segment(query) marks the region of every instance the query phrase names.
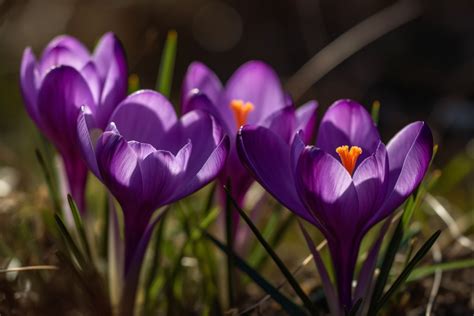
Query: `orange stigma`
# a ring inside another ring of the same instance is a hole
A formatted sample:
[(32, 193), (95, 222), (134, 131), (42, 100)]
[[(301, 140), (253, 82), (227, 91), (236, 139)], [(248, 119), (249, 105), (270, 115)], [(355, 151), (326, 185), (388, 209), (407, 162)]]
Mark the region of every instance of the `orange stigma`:
[(232, 100), (229, 105), (231, 109), (233, 112), (237, 127), (238, 128), (246, 123), (247, 121), (248, 114), (254, 109), (254, 105), (250, 102), (245, 102), (241, 100)]
[(362, 152), (361, 148), (357, 146), (352, 146), (349, 151), (349, 147), (347, 145), (336, 147), (336, 151), (340, 158), (343, 165), (350, 174), (352, 176), (358, 158)]

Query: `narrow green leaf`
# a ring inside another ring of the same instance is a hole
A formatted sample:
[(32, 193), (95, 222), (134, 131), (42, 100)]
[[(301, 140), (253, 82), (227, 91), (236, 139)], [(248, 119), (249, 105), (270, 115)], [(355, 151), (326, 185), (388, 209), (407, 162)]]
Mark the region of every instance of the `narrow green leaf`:
[(417, 207), (419, 198), (420, 194), (417, 194), (417, 197), (410, 196), (407, 201), (402, 215), (401, 220), (403, 224), (403, 231), (405, 232), (407, 229), (410, 223), (415, 210)]
[(399, 221), (386, 250), (383, 259), (380, 271), (375, 284), (368, 313), (368, 315), (376, 315), (376, 302), (378, 302), (383, 293), (387, 280), (397, 252), (403, 237), (403, 226), (404, 228), (403, 219), (403, 214), (402, 217)]
[[(151, 299), (148, 304), (147, 311), (155, 311), (158, 302), (155, 298), (161, 293), (165, 293), (170, 290), (171, 289), (175, 279), (179, 274), (182, 268), (181, 260), (185, 254), (185, 250), (193, 243), (202, 238), (203, 232), (206, 229), (216, 220), (219, 214), (219, 210), (216, 207), (209, 212), (205, 218), (200, 221), (199, 225), (191, 231), (181, 248), (179, 254), (173, 259), (172, 270), (168, 273), (161, 273), (153, 278), (149, 291), (149, 295)], [(208, 264), (213, 264), (213, 253), (207, 252), (204, 256), (202, 261)], [(218, 283), (217, 278), (213, 274), (208, 278), (214, 282), (210, 282), (214, 285)], [(161, 246), (161, 252), (164, 256), (166, 252), (165, 250), (166, 240), (162, 240), (163, 244)], [(214, 264), (210, 271), (214, 273), (218, 271), (217, 267)], [(163, 287), (167, 291), (162, 291)], [(170, 254), (165, 256), (170, 257)], [(147, 315), (151, 313), (144, 313)], [(182, 215), (185, 215), (184, 211)], [(172, 294), (171, 292), (167, 294)]]
[(259, 231), (245, 212), (241, 209), (237, 203), (232, 197), (229, 190), (225, 188), (228, 197), (236, 209), (252, 231), (258, 240), (272, 258), (275, 263), (279, 269), (288, 281), (290, 285), (298, 296), (299, 296), (305, 306), (312, 315), (317, 315), (318, 313), (310, 299), (302, 289), (298, 283), (294, 278), (292, 274), (273, 250), (271, 246), (267, 242), (260, 233)]
[(318, 250), (310, 236), (301, 221), (297, 221), (303, 234), (305, 240), (312, 254), (315, 265), (320, 276), (321, 282), (326, 299), (329, 308), (330, 314), (335, 315), (340, 315), (340, 308), (339, 303), (335, 289), (331, 281), (327, 270), (322, 259)]
[(82, 254), (79, 249), (79, 248), (74, 241), (71, 235), (67, 229), (63, 221), (59, 215), (54, 213), (54, 217), (61, 236), (62, 236), (63, 239), (67, 248), (71, 253), (72, 257), (74, 257), (77, 261), (80, 267), (84, 268), (86, 266), (85, 263), (86, 262)]
[(381, 106), (380, 102), (377, 100), (376, 100), (372, 103), (371, 114), (372, 118), (376, 126), (377, 124), (378, 126), (379, 118), (380, 106)]
[(192, 241), (196, 241), (202, 237), (202, 230), (206, 230), (217, 218), (219, 214), (219, 209), (215, 208), (211, 210), (210, 210), (205, 218), (200, 222), (199, 227), (199, 228), (194, 229), (191, 233), (191, 239)]
[(441, 233), (441, 230), (438, 230), (429, 238), (417, 252), (412, 259), (404, 269), (388, 290), (376, 304), (375, 313), (377, 313), (380, 308), (386, 303), (393, 293), (397, 290), (399, 286), (403, 284), (410, 274), (414, 268), (423, 258), (431, 248)]
[(152, 313), (152, 304), (150, 303), (152, 300), (151, 291), (154, 281), (157, 277), (157, 274), (162, 252), (161, 251), (162, 247), (161, 246), (164, 234), (165, 226), (168, 212), (163, 216), (158, 225), (158, 227), (155, 233), (155, 237), (152, 242), (154, 251), (152, 259), (146, 280), (145, 285), (145, 296), (144, 307), (147, 315)]
[(155, 89), (167, 97), (171, 96), (170, 95), (174, 69), (176, 52), (177, 48), (177, 33), (174, 29), (168, 32), (168, 33), (164, 48), (162, 53), (159, 71), (158, 77)]
[[(292, 223), (295, 221), (296, 217), (290, 215), (283, 220), (279, 220), (277, 227), (270, 227), (271, 230), (268, 235), (268, 243), (273, 247), (271, 248), (276, 248), (284, 238), (285, 235), (288, 229), (292, 227)], [(266, 262), (270, 256), (265, 255), (265, 250), (259, 247), (254, 250), (253, 254), (257, 258), (251, 258), (255, 261), (248, 261), (251, 262), (255, 262), (254, 266), (255, 266), (257, 270), (260, 270)], [(263, 236), (267, 237), (264, 232)], [(280, 216), (277, 217), (280, 219)]]
[(357, 313), (362, 304), (362, 298), (361, 298), (357, 300), (351, 309), (348, 315), (350, 316), (354, 316), (358, 314)]
[[(235, 263), (237, 267), (254, 281), (257, 285), (269, 295), (290, 315), (306, 315), (299, 306), (294, 303), (284, 295), (277, 289), (272, 285), (262, 276), (237, 255), (238, 254), (233, 253), (232, 256), (234, 257)], [(215, 238), (207, 232), (203, 232), (206, 237), (215, 245), (229, 256), (232, 251), (225, 245), (220, 242)]]
[(407, 243), (408, 251), (406, 252), (404, 266), (405, 267), (407, 266), (412, 256), (412, 254), (415, 248), (415, 245), (417, 241), (417, 237), (415, 236), (410, 236), (409, 240), (407, 240)]
[(61, 205), (56, 187), (51, 174), (44, 158), (40, 151), (37, 148), (35, 151), (36, 156), (41, 168), (47, 185), (51, 200), (52, 200), (53, 206), (56, 213), (61, 214)]
[(92, 262), (92, 255), (91, 253), (89, 244), (83, 224), (83, 223), (75, 202), (70, 194), (69, 195), (68, 193), (67, 198), (74, 220), (75, 226), (79, 236), (79, 238), (89, 261)]
[[(275, 234), (276, 227), (280, 221), (281, 216), (280, 212), (273, 211), (270, 215), (263, 228), (261, 232), (262, 236), (267, 239), (270, 245), (275, 246), (272, 242), (272, 238)], [(265, 263), (265, 261), (268, 257), (264, 249), (259, 246), (258, 242), (254, 242), (251, 249), (250, 254), (247, 259), (250, 265), (255, 266), (257, 271), (259, 271), (261, 266)]]
[(436, 144), (433, 147), (432, 158), (431, 156), (430, 165), (430, 167), (433, 162), (438, 152), (439, 146), (440, 145)]
[(467, 259), (463, 260), (449, 262), (445, 262), (431, 265), (417, 268), (412, 271), (407, 281), (408, 282), (416, 281), (420, 279), (424, 278), (434, 273), (439, 270), (444, 271), (449, 271), (462, 269), (466, 269), (474, 267), (474, 259)]
[(213, 183), (211, 189), (210, 187), (209, 193), (206, 199), (206, 202), (203, 213), (205, 215), (207, 215), (210, 210), (211, 210), (213, 202), (213, 200), (216, 188), (216, 183)]
[(100, 240), (99, 249), (101, 258), (102, 258), (107, 262), (108, 262), (109, 256), (108, 252), (109, 240), (110, 222), (110, 208), (109, 203), (110, 203), (108, 194), (107, 192), (104, 196), (103, 207), (103, 211), (101, 212), (103, 225), (101, 230), (102, 232)]
[(107, 193), (106, 198), (105, 205), (107, 209), (103, 211), (108, 215), (105, 219), (107, 223), (107, 265), (107, 276), (109, 292), (109, 296), (114, 306), (119, 306), (121, 301), (121, 294), (124, 284), (124, 279), (123, 275), (124, 267), (124, 242), (120, 235), (121, 232), (118, 213), (115, 207), (114, 200), (110, 193)]
[[(227, 270), (228, 294), (229, 306), (232, 307), (234, 306), (235, 298), (234, 284), (235, 280), (234, 281), (233, 256), (234, 250), (233, 237), (233, 216), (232, 203), (230, 195), (227, 195), (226, 200), (225, 214), (226, 232), (226, 240), (227, 246), (230, 250), (230, 251), (227, 257)], [(230, 180), (229, 178), (226, 185), (230, 188)]]

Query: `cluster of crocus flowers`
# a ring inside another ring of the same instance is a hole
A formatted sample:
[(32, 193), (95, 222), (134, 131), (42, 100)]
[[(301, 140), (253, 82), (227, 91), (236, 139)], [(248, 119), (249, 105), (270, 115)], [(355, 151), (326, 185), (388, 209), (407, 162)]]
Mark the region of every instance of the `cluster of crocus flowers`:
[[(190, 64), (183, 83), (181, 101), (184, 115), (178, 118), (172, 105), (163, 95), (151, 90), (140, 90), (126, 97), (127, 81), (127, 68), (124, 51), (115, 36), (109, 33), (103, 36), (92, 54), (77, 40), (68, 36), (60, 36), (49, 43), (38, 62), (29, 47), (24, 52), (21, 69), (21, 88), (27, 111), (40, 130), (56, 147), (63, 160), (70, 192), (81, 210), (85, 210), (84, 192), (88, 168), (103, 183), (121, 206), (124, 216), (125, 257), (124, 276), (132, 275), (131, 290), (133, 301), (141, 264), (156, 220), (152, 220), (156, 210), (186, 197), (217, 178), (222, 187), (230, 181), (231, 193), (239, 205), (243, 204), (247, 192), (254, 179), (287, 208), (319, 229), (327, 239), (336, 277), (339, 311), (349, 310), (354, 303), (352, 284), (360, 244), (369, 229), (388, 216), (405, 201), (421, 182), (428, 168), (433, 148), (432, 132), (424, 122), (416, 122), (404, 127), (385, 147), (370, 116), (362, 106), (352, 100), (341, 100), (334, 103), (321, 120), (315, 146), (307, 146), (315, 129), (317, 102), (311, 101), (296, 110), (290, 97), (284, 93), (276, 73), (266, 64), (256, 61), (248, 62), (235, 71), (225, 86), (210, 69), (198, 62)], [(237, 233), (238, 217), (237, 211), (234, 215), (233, 233)]]
[[(249, 124), (265, 127), (273, 131), (288, 142), (295, 131), (302, 130), (304, 139), (308, 141), (313, 132), (317, 105), (316, 101), (310, 101), (296, 110), (290, 97), (284, 93), (277, 75), (271, 67), (261, 61), (250, 61), (239, 67), (224, 86), (215, 74), (211, 70), (201, 63), (195, 62), (190, 65), (185, 76), (182, 88), (182, 104), (184, 113), (197, 109), (205, 110), (213, 116), (232, 140), (230, 152), (225, 166), (219, 176), (220, 188), (229, 181), (232, 194), (239, 205), (243, 204), (245, 196), (254, 179), (242, 164), (237, 154), (235, 143), (238, 130), (242, 125)], [(236, 232), (239, 218), (236, 211), (233, 216), (234, 232)], [(193, 102), (192, 96), (198, 94), (204, 96), (197, 102)], [(222, 189), (221, 197), (225, 196)]]
[(237, 143), (238, 150), (242, 160), (262, 186), (291, 211), (317, 227), (326, 236), (336, 276), (339, 302), (342, 311), (350, 309), (353, 303), (352, 282), (359, 249), (363, 237), (371, 227), (386, 217), (402, 204), (421, 182), (427, 170), (432, 156), (433, 142), (431, 131), (424, 122), (411, 123), (394, 136), (386, 146), (381, 142), (379, 134), (370, 116), (362, 106), (352, 100), (341, 100), (334, 103), (327, 111), (321, 121), (315, 146), (307, 146), (300, 133), (296, 134), (291, 144), (266, 127), (260, 126), (245, 125), (240, 130)]
[(41, 58), (37, 61), (31, 49), (26, 47), (23, 55), (20, 78), (21, 90), (28, 113), (38, 128), (56, 147), (62, 158), (68, 185), (67, 189), (76, 201), (81, 211), (85, 211), (85, 202), (84, 195), (87, 173), (87, 168), (83, 161), (79, 150), (76, 123), (82, 105), (87, 103), (100, 127), (104, 128), (113, 110), (126, 95), (128, 74), (124, 50), (116, 37), (111, 33), (107, 33), (101, 38), (92, 54), (75, 38), (63, 35), (52, 40), (43, 51)]

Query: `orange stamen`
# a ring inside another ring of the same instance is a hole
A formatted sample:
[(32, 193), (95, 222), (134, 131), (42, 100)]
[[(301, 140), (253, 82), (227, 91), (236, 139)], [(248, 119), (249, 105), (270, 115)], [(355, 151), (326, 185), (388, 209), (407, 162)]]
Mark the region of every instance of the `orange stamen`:
[(229, 105), (234, 114), (234, 118), (236, 122), (237, 128), (239, 128), (247, 122), (248, 114), (254, 109), (254, 105), (250, 102), (245, 102), (241, 100), (232, 100)]
[(340, 157), (341, 161), (343, 165), (350, 174), (352, 176), (358, 158), (362, 152), (361, 148), (357, 146), (352, 146), (349, 151), (349, 148), (346, 144), (337, 148), (336, 147), (336, 151)]

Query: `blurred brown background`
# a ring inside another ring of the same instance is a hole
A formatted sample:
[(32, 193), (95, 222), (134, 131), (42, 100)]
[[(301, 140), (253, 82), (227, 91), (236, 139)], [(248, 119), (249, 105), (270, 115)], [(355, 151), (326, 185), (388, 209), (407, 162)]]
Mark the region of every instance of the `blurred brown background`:
[[(34, 0), (2, 0), (0, 6), (0, 162), (30, 173), (34, 146), (37, 142), (35, 131), (24, 110), (18, 89), (18, 72), (23, 48), (32, 46), (37, 56), (54, 36), (64, 33), (74, 35), (92, 49), (96, 40), (106, 31), (114, 31), (124, 43), (131, 71), (140, 77), (142, 87), (153, 88), (157, 73), (161, 50), (168, 29), (176, 29), (180, 35), (172, 96), (174, 101), (178, 101), (180, 84), (188, 64), (194, 60), (205, 61), (224, 81), (242, 63), (250, 59), (262, 59), (276, 68), (284, 83), (308, 60), (341, 34), (395, 2), (376, 0), (344, 1), (340, 0), (233, 1), (185, 0), (140, 1), (122, 0), (113, 1)], [(409, 121), (423, 119), (429, 122), (441, 147), (438, 163), (445, 164), (453, 153), (466, 150), (472, 155), (474, 143), (469, 143), (474, 133), (474, 1), (439, 0), (421, 2), (420, 16), (389, 33), (360, 50), (315, 83), (297, 101), (298, 105), (314, 97), (321, 103), (320, 113), (335, 100), (341, 98), (352, 98), (369, 106), (375, 99), (381, 102), (380, 126), (385, 141)]]

